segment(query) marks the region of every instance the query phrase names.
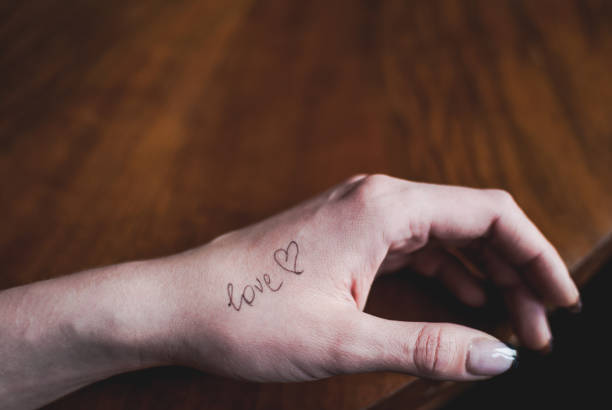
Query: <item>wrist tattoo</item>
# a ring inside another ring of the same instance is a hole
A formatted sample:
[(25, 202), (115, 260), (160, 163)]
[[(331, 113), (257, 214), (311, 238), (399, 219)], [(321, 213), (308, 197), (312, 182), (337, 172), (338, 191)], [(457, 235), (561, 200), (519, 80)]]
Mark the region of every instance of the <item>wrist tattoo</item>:
[[(232, 307), (235, 311), (240, 311), (244, 303), (249, 306), (252, 306), (258, 292), (263, 294), (265, 287), (272, 292), (278, 292), (285, 281), (281, 281), (278, 285), (273, 285), (271, 277), (267, 272), (262, 275), (263, 281), (258, 277), (256, 277), (256, 284), (244, 286), (237, 303), (234, 299), (234, 285), (230, 281), (227, 285), (228, 307)], [(293, 240), (289, 242), (286, 248), (280, 248), (275, 250), (273, 254), (273, 259), (277, 265), (285, 271), (296, 275), (300, 275), (305, 271), (298, 269), (299, 245)]]

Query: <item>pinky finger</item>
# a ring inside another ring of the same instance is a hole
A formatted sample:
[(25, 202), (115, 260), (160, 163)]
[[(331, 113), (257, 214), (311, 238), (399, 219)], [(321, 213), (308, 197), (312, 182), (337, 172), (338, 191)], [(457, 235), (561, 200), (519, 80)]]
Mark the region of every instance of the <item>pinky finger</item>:
[(486, 295), (483, 288), (475, 277), (467, 271), (467, 269), (457, 260), (448, 262), (444, 268), (440, 270), (439, 275), (440, 280), (459, 300), (468, 305), (474, 307), (480, 307), (484, 305), (486, 301)]
[(545, 307), (532, 292), (531, 290), (524, 286), (518, 286), (504, 290), (504, 296), (511, 318), (513, 325), (518, 337), (527, 347), (531, 349), (544, 351), (548, 348), (552, 340), (551, 331), (548, 322)]

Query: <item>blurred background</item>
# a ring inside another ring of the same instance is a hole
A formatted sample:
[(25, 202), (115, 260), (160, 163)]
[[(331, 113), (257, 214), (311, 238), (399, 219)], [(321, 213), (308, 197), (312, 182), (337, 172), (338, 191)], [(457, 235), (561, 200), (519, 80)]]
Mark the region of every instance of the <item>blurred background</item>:
[[(603, 0), (295, 1), (248, 0), (224, 1), (3, 1), (0, 7), (0, 289), (100, 265), (164, 255), (201, 244), (224, 232), (272, 215), (358, 172), (380, 172), (418, 181), (507, 189), (554, 244), (580, 284), (586, 284), (600, 269), (609, 254), (607, 238), (612, 226), (612, 2)], [(254, 408), (437, 408), (471, 386), (418, 380), (410, 376), (387, 373), (338, 377), (313, 383), (262, 385), (225, 380), (186, 369), (164, 368), (115, 377), (67, 397), (48, 408)], [(435, 284), (401, 274), (375, 286), (367, 311), (398, 319), (453, 320), (508, 335), (502, 311), (473, 312), (459, 305)]]

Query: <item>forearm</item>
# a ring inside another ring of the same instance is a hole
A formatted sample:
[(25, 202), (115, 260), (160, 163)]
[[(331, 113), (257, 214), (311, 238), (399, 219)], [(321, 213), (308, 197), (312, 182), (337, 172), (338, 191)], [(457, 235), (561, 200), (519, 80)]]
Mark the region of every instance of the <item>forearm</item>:
[(36, 408), (94, 382), (121, 373), (149, 367), (174, 364), (193, 366), (212, 372), (227, 374), (225, 366), (231, 331), (225, 324), (224, 316), (230, 313), (225, 292), (229, 278), (236, 275), (235, 261), (241, 257), (218, 240), (179, 254), (153, 260), (125, 263), (86, 271), (58, 278), (0, 291), (0, 401), (2, 409), (23, 409)]
[(163, 357), (164, 342), (161, 333), (158, 311), (163, 308), (166, 314), (173, 309), (162, 295), (162, 286), (156, 279), (157, 273), (152, 262), (137, 262), (111, 266), (6, 290), (0, 292), (0, 391), (0, 402), (3, 408), (35, 408), (88, 384), (118, 373), (161, 364)]

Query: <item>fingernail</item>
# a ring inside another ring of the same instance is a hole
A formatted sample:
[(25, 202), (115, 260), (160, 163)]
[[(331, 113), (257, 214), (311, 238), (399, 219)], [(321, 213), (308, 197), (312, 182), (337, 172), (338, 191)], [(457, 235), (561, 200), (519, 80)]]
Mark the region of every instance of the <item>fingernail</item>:
[(503, 373), (513, 366), (517, 359), (517, 351), (498, 340), (486, 338), (481, 338), (473, 340), (469, 348), (466, 368), (471, 374), (481, 376), (491, 376)]
[(580, 297), (579, 297), (578, 301), (574, 304), (566, 308), (570, 313), (577, 314), (581, 312), (582, 310), (582, 301)]

